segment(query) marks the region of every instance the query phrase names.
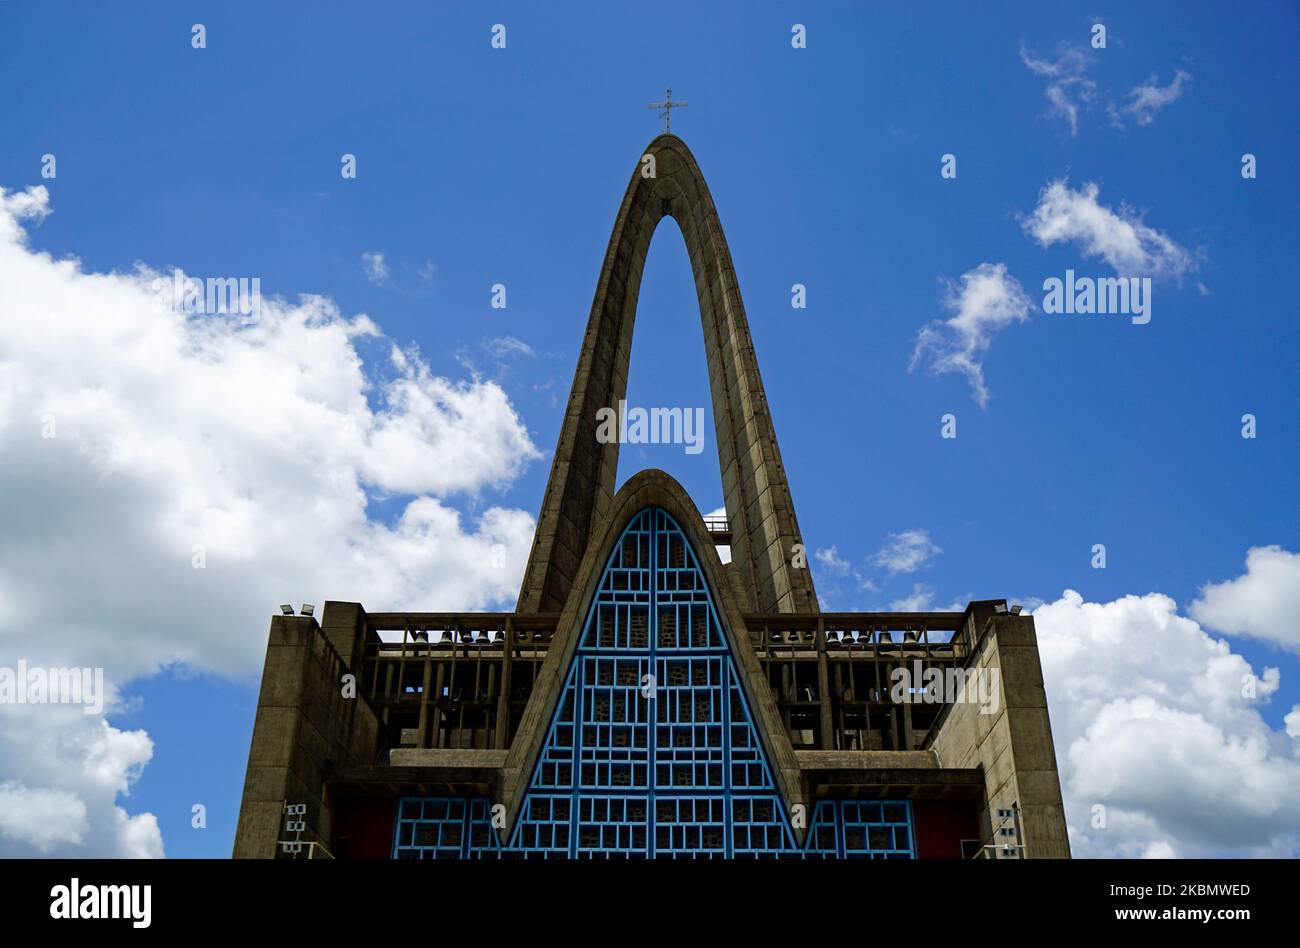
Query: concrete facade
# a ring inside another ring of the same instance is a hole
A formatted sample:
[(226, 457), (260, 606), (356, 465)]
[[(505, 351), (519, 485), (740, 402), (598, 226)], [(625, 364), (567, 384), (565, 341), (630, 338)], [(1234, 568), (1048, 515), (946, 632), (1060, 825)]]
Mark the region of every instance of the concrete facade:
[[(649, 506), (665, 511), (680, 527), (705, 579), (786, 815), (809, 812), (819, 801), (906, 800), (915, 802), (916, 855), (1054, 858), (1070, 856), (1033, 619), (1011, 613), (1003, 600), (974, 601), (961, 613), (823, 613), (810, 574), (795, 555), (800, 535), (732, 263), (718, 216), (697, 164), (680, 138), (662, 134), (646, 148), (656, 174), (646, 178), (639, 159), (618, 214), (599, 279), (519, 601), (513, 613), (369, 613), (357, 603), (327, 602), (321, 619), (277, 615), (272, 622), (234, 852), (235, 857), (268, 858), (294, 854), (284, 845), (285, 805), (303, 806), (303, 839), (325, 856), (380, 856), (389, 851), (398, 797), (486, 799), (503, 811), (502, 840), (514, 827), (605, 564), (628, 523)], [(679, 223), (690, 255), (703, 326), (728, 524), (708, 526), (681, 486), (663, 471), (642, 471), (615, 493), (618, 445), (596, 441), (596, 413), (624, 399), (640, 276), (652, 233), (666, 215)], [(893, 676), (912, 667), (951, 673), (997, 673), (996, 710), (961, 701), (919, 703), (890, 691)], [(733, 562), (722, 564), (716, 546), (730, 545)], [(805, 827), (792, 818), (793, 833), (802, 840)]]
[(971, 703), (952, 704), (947, 708), (929, 745), (942, 766), (981, 769), (985, 776), (985, 794), (979, 816), (983, 837), (993, 839), (997, 811), (1013, 809), (1019, 812), (1019, 837), (1028, 858), (1068, 858), (1070, 854), (1060, 785), (1033, 618), (1001, 612), (981, 617), (986, 623), (968, 667), (998, 672), (998, 711), (984, 715), (979, 705)]
[(327, 844), (331, 834), (327, 779), (339, 767), (373, 763), (379, 747), (379, 721), (366, 702), (344, 697), (345, 677), (351, 670), (313, 618), (281, 615), (272, 619), (234, 847), (234, 857), (267, 858), (276, 854), (277, 841), (284, 839), (285, 803), (306, 805), (304, 842)]

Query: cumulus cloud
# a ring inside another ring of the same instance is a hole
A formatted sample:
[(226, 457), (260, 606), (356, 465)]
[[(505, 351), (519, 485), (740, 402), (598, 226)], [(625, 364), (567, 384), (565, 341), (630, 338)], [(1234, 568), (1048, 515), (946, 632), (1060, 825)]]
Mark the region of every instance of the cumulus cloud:
[[(1300, 742), (1300, 705), (1295, 705), (1291, 710), (1284, 718), (1284, 727), (1287, 735), (1297, 742)], [(1296, 747), (1297, 751), (1300, 752), (1300, 747)]]
[(31, 846), (36, 852), (44, 854), (65, 843), (81, 844), (87, 825), (87, 808), (80, 795), (64, 790), (31, 790), (16, 781), (0, 782), (0, 835), (16, 843)]
[[(435, 377), (415, 349), (390, 344), (367, 316), (344, 317), (327, 298), (262, 299), (258, 320), (186, 314), (160, 304), (155, 281), (172, 277), (141, 265), (132, 273), (95, 273), (28, 248), (25, 229), (49, 214), (49, 195), (40, 187), (0, 196), (0, 457), (0, 523), (0, 654), (36, 665), (103, 668), (112, 690), (176, 662), (229, 675), (253, 675), (260, 669), (269, 614), (278, 602), (350, 598), (390, 609), (486, 609), (510, 604), (516, 594), (535, 525), (529, 512), (481, 503), (481, 492), (508, 484), (538, 453), (504, 391), (492, 381)], [(0, 851), (67, 855), (160, 855), (163, 847), (152, 815), (127, 813), (120, 800), (153, 753), (145, 732), (121, 731), (77, 708), (0, 706)], [(83, 801), (85, 820), (70, 819), (52, 836), (33, 828), (48, 812), (73, 813), (71, 796)], [(470, 500), (471, 516), (450, 505), (455, 494)], [(392, 515), (373, 516), (373, 500), (386, 499)]]
[(1106, 603), (1085, 602), (1077, 592), (1068, 589), (1059, 599), (1034, 611), (1072, 849), (1077, 857), (1294, 856), (1300, 843), (1300, 764), (1285, 733), (1272, 731), (1259, 712), (1277, 691), (1281, 676), (1276, 668), (1255, 669), (1225, 641), (1212, 637), (1192, 619), (1179, 615), (1174, 600), (1161, 594), (1132, 595)]
[(8, 705), (0, 717), (0, 768), (18, 774), (0, 782), (0, 854), (11, 856), (103, 855), (130, 858), (161, 858), (165, 853), (156, 818), (150, 813), (129, 814), (118, 802), (119, 796), (126, 796), (153, 754), (153, 742), (143, 730), (125, 731), (112, 727), (104, 717), (86, 717), (79, 708), (63, 705)]
[(1087, 182), (1077, 191), (1070, 188), (1064, 178), (1051, 182), (1040, 191), (1038, 203), (1032, 214), (1022, 221), (1024, 232), (1044, 248), (1059, 242), (1073, 243), (1084, 257), (1101, 257), (1120, 276), (1130, 276), (1179, 279), (1196, 267), (1195, 256), (1167, 235), (1147, 225), (1135, 211), (1122, 204), (1115, 210), (1098, 202), (1099, 188), (1095, 183)]
[(362, 252), (361, 257), (361, 263), (363, 271), (369, 281), (379, 286), (389, 285), (391, 276), (383, 252)]
[(512, 481), (529, 461), (539, 456), (500, 385), (479, 380), (455, 382), (433, 375), (414, 349), (409, 354), (394, 347), (389, 356), (397, 374), (384, 385), (384, 408), (374, 414), (363, 441), (365, 448), (360, 467), (364, 479), (381, 488), (409, 494), (428, 492), (441, 495), (457, 491), (473, 491), (482, 486), (501, 486)]
[(990, 394), (983, 372), (983, 357), (990, 345), (994, 333), (1012, 323), (1026, 321), (1033, 305), (1017, 280), (1007, 272), (1005, 264), (984, 263), (962, 275), (959, 282), (947, 281), (942, 304), (953, 314), (951, 318), (928, 325), (919, 332), (909, 371), (928, 358), (931, 374), (956, 372), (966, 376), (974, 398), (981, 407), (986, 407)]
[(1235, 579), (1203, 587), (1199, 597), (1190, 607), (1189, 613), (1203, 625), (1226, 634), (1247, 636), (1269, 642), (1300, 654), (1300, 553), (1293, 553), (1274, 545), (1251, 548), (1247, 554), (1245, 574)]
[(1023, 46), (1020, 51), (1021, 60), (1034, 74), (1046, 79), (1045, 96), (1049, 103), (1048, 116), (1062, 118), (1069, 124), (1071, 137), (1077, 136), (1080, 112), (1088, 107), (1096, 96), (1096, 83), (1086, 77), (1092, 61), (1085, 49), (1071, 46), (1062, 48), (1055, 59), (1039, 58), (1032, 55)]
[(1192, 78), (1190, 74), (1182, 70), (1177, 70), (1169, 83), (1164, 86), (1159, 86), (1155, 73), (1146, 83), (1136, 86), (1127, 94), (1128, 102), (1120, 107), (1111, 106), (1109, 110), (1112, 123), (1121, 126), (1126, 118), (1141, 126), (1149, 125), (1154, 121), (1155, 113), (1166, 106), (1178, 100), (1182, 95), (1184, 83), (1190, 82)]

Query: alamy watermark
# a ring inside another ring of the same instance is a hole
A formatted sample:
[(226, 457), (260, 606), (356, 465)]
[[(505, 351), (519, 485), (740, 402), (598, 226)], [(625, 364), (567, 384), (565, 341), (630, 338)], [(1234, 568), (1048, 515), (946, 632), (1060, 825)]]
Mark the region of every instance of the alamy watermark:
[(151, 285), (155, 298), (155, 304), (160, 310), (184, 313), (188, 315), (239, 315), (243, 325), (255, 324), (260, 317), (261, 309), (260, 277), (211, 277), (204, 279), (185, 276), (180, 270), (174, 270), (171, 280), (156, 278)]
[(152, 888), (150, 884), (131, 884), (109, 885), (82, 884), (78, 877), (72, 877), (68, 885), (56, 885), (50, 889), (51, 903), (49, 913), (52, 919), (114, 919), (129, 920), (136, 929), (148, 928), (151, 923)]
[(996, 714), (1000, 708), (1000, 670), (995, 668), (956, 668), (924, 667), (922, 661), (916, 660), (910, 664), (898, 666), (891, 673), (890, 700), (897, 704), (978, 704), (981, 714)]
[(686, 455), (700, 454), (704, 444), (704, 411), (702, 407), (690, 408), (675, 407), (671, 408), (657, 407), (647, 409), (639, 407), (628, 409), (626, 400), (619, 400), (618, 408), (602, 407), (596, 413), (597, 428), (596, 441), (602, 444), (683, 444)]
[(86, 715), (102, 713), (104, 704), (104, 668), (28, 667), (26, 660), (18, 660), (16, 668), (0, 667), (0, 704), (81, 704)]
[(1053, 277), (1044, 280), (1043, 312), (1048, 314), (1131, 315), (1133, 325), (1145, 325), (1151, 321), (1151, 277), (1118, 277), (1104, 278), (1076, 277), (1073, 269), (1068, 269), (1064, 280)]

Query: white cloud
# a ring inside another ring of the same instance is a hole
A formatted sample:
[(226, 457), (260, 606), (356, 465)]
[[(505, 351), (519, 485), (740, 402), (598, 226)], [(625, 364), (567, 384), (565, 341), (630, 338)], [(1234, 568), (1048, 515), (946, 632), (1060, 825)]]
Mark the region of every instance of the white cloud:
[(29, 845), (37, 852), (44, 854), (65, 843), (81, 844), (87, 826), (87, 812), (85, 803), (77, 794), (62, 790), (30, 789), (15, 781), (0, 782), (0, 834), (17, 843)]
[(969, 597), (965, 600), (955, 600), (944, 606), (939, 606), (935, 600), (935, 590), (928, 584), (917, 582), (912, 585), (911, 592), (903, 597), (892, 600), (888, 607), (890, 611), (915, 612), (929, 612), (933, 611), (950, 612), (964, 612), (969, 601)]
[[(1280, 675), (1271, 667), (1259, 674), (1224, 641), (1214, 639), (1191, 619), (1178, 615), (1174, 600), (1162, 595), (1129, 596), (1107, 603), (1089, 603), (1071, 589), (1059, 599), (1033, 611), (1074, 856), (1112, 856), (1294, 855), (1300, 842), (1300, 811), (1293, 803), (1300, 794), (1300, 766), (1282, 732), (1273, 732), (1258, 711), (1278, 690)], [(1093, 826), (1096, 805), (1105, 807), (1105, 829)]]
[(1165, 234), (1145, 224), (1137, 213), (1123, 204), (1116, 210), (1098, 203), (1099, 188), (1095, 183), (1087, 182), (1077, 191), (1070, 189), (1065, 179), (1051, 182), (1040, 191), (1038, 204), (1032, 214), (1022, 222), (1023, 231), (1044, 248), (1058, 242), (1072, 242), (1084, 257), (1101, 257), (1119, 275), (1180, 279), (1197, 265), (1194, 256)]
[(891, 601), (889, 607), (890, 611), (911, 612), (919, 612), (932, 611), (934, 607), (934, 592), (933, 588), (923, 583), (915, 583), (910, 594), (901, 598)]
[(840, 599), (841, 595), (840, 580), (848, 579), (852, 582), (855, 593), (864, 591), (875, 592), (877, 587), (874, 581), (848, 561), (839, 555), (837, 546), (833, 545), (828, 548), (817, 548), (812, 556), (818, 565), (818, 580), (821, 585), (818, 593), (820, 606), (825, 610), (833, 611), (831, 603)]
[(931, 559), (943, 551), (932, 540), (926, 529), (910, 529), (899, 533), (891, 534), (887, 537), (886, 545), (877, 553), (874, 559), (876, 565), (884, 567), (893, 573), (902, 573), (913, 572), (923, 566)]
[(815, 559), (829, 570), (832, 574), (843, 575), (848, 575), (850, 571), (850, 564), (839, 556), (835, 545), (830, 547), (816, 550), (814, 554)]
[[(1295, 705), (1291, 710), (1284, 718), (1284, 727), (1287, 735), (1296, 741), (1300, 741), (1300, 705)], [(1300, 751), (1299, 746), (1296, 751)]]
[(492, 338), (483, 344), (486, 351), (495, 358), (502, 359), (516, 355), (531, 358), (535, 356), (535, 352), (531, 346), (512, 336)]
[(984, 263), (962, 275), (958, 284), (947, 280), (943, 304), (954, 315), (950, 319), (933, 323), (920, 330), (909, 368), (909, 372), (929, 356), (932, 375), (955, 372), (965, 375), (971, 387), (973, 396), (981, 407), (986, 407), (990, 394), (984, 377), (982, 360), (995, 332), (1012, 323), (1026, 321), (1033, 305), (1016, 279), (1008, 274), (1005, 264)]
[(359, 466), (363, 478), (379, 488), (410, 494), (428, 492), (440, 495), (457, 491), (472, 491), (481, 486), (501, 486), (513, 480), (528, 462), (540, 456), (502, 389), (497, 384), (478, 380), (457, 382), (434, 376), (415, 350), (405, 353), (393, 346), (389, 356), (398, 374), (385, 385), (384, 409), (374, 414), (362, 441), (367, 445)]
[(96, 855), (157, 858), (163, 856), (163, 847), (155, 816), (147, 813), (131, 815), (116, 801), (127, 793), (153, 755), (153, 743), (143, 731), (120, 731), (101, 717), (86, 716), (79, 707), (54, 705), (8, 705), (0, 716), (0, 768), (18, 773), (16, 778), (0, 781), (0, 852), (7, 856), (47, 856)]
[(1183, 91), (1183, 83), (1191, 81), (1191, 75), (1183, 70), (1177, 70), (1169, 84), (1162, 87), (1158, 83), (1154, 73), (1148, 81), (1133, 88), (1127, 95), (1130, 101), (1126, 105), (1117, 108), (1113, 106), (1109, 109), (1113, 124), (1122, 125), (1124, 118), (1132, 119), (1138, 126), (1145, 126), (1152, 123), (1156, 112), (1179, 99)]
[[(57, 260), (26, 247), (24, 227), (49, 213), (47, 192), (37, 187), (14, 195), (0, 191), (0, 458), (0, 523), (0, 654), (41, 666), (102, 667), (112, 688), (177, 662), (230, 675), (256, 675), (264, 653), (268, 616), (279, 602), (357, 600), (386, 609), (485, 609), (512, 604), (531, 542), (534, 518), (524, 511), (480, 504), (481, 491), (509, 483), (538, 453), (503, 390), (494, 382), (435, 377), (416, 351), (388, 344), (365, 315), (346, 319), (328, 299), (304, 296), (294, 303), (263, 297), (258, 321), (180, 314), (158, 304), (151, 285), (161, 274), (142, 266), (133, 273), (87, 273), (76, 259)], [(153, 751), (144, 731), (122, 731), (75, 708), (44, 706), (23, 716), (11, 705), (0, 707), (0, 782), (27, 813), (65, 806), (70, 793), (86, 805), (86, 825), (70, 822), (64, 838), (40, 838), (20, 814), (0, 832), (0, 852), (55, 846), (57, 855), (162, 854), (156, 822), (147, 814), (129, 815), (118, 802)], [(369, 497), (386, 494), (404, 503), (391, 520), (371, 519)], [(446, 501), (453, 493), (468, 497), (475, 514), (468, 518)]]
[(368, 280), (378, 286), (387, 286), (390, 282), (390, 273), (383, 252), (362, 252), (361, 257), (362, 268)]
[[(915, 572), (944, 551), (932, 541), (927, 530), (918, 528), (887, 535), (884, 546), (862, 568), (841, 556), (836, 545), (814, 550), (813, 558), (818, 565), (819, 600), (825, 610), (834, 611), (849, 607), (838, 604), (842, 596), (842, 581), (849, 580), (855, 600), (860, 593), (878, 594), (882, 588), (870, 574), (870, 566), (886, 571), (890, 577)], [(934, 590), (925, 584), (914, 583), (910, 594), (894, 599), (888, 608), (901, 611), (928, 611), (934, 608)], [(873, 594), (865, 607), (870, 611), (883, 608)], [(965, 606), (961, 604), (948, 609), (963, 610)]]
[(1088, 107), (1095, 97), (1096, 84), (1085, 76), (1092, 62), (1084, 49), (1076, 47), (1064, 47), (1055, 60), (1039, 59), (1031, 55), (1022, 47), (1020, 51), (1021, 60), (1033, 73), (1048, 80), (1045, 95), (1049, 103), (1049, 115), (1062, 118), (1069, 124), (1071, 136), (1077, 136), (1080, 112)]
[(1250, 548), (1246, 560), (1246, 573), (1235, 579), (1203, 587), (1200, 596), (1189, 608), (1189, 613), (1203, 625), (1226, 634), (1248, 636), (1272, 643), (1300, 654), (1300, 553), (1292, 553), (1274, 545)]
[[(1081, 117), (1098, 100), (1098, 86), (1087, 74), (1097, 61), (1095, 52), (1080, 46), (1063, 46), (1055, 59), (1037, 58), (1021, 46), (1020, 59), (1033, 74), (1046, 80), (1045, 96), (1049, 104), (1048, 115), (1064, 120), (1068, 124), (1072, 138), (1077, 136)], [(1155, 74), (1145, 83), (1137, 85), (1126, 94), (1127, 102), (1118, 106), (1113, 103), (1111, 92), (1103, 96), (1107, 101), (1106, 111), (1112, 125), (1121, 128), (1130, 121), (1140, 126), (1150, 125), (1159, 110), (1179, 99), (1192, 76), (1180, 68), (1167, 85), (1161, 87)]]

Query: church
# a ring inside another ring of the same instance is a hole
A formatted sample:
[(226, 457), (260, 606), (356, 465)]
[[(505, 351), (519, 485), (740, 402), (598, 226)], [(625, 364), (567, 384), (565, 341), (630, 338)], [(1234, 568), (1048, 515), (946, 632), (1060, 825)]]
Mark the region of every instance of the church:
[[(359, 603), (326, 601), (321, 615), (273, 615), (234, 847), (235, 858), (438, 859), (655, 858), (925, 859), (1070, 857), (1033, 618), (1002, 600), (973, 601), (961, 612), (824, 613), (819, 607), (734, 268), (717, 211), (694, 156), (680, 138), (666, 132), (639, 154), (605, 254), (516, 609), (500, 613), (370, 612)], [(620, 439), (600, 436), (607, 417), (624, 406), (640, 280), (652, 234), (669, 217), (685, 237), (701, 315), (726, 516), (706, 519), (676, 480), (660, 470), (643, 470), (615, 490)], [(964, 682), (956, 690), (923, 683)]]

